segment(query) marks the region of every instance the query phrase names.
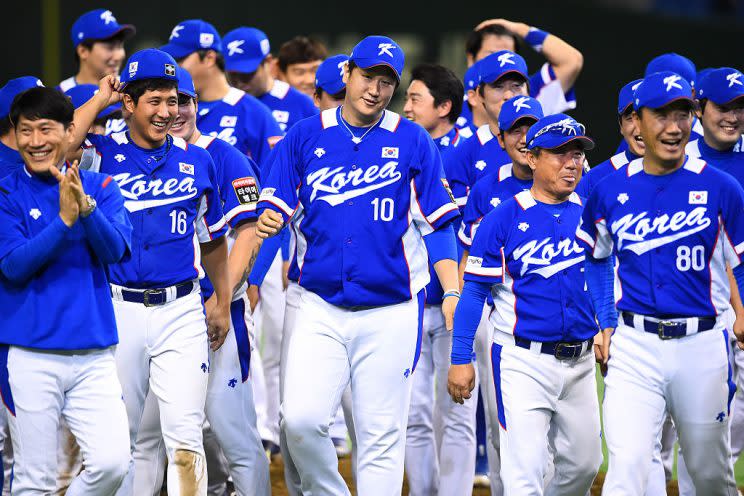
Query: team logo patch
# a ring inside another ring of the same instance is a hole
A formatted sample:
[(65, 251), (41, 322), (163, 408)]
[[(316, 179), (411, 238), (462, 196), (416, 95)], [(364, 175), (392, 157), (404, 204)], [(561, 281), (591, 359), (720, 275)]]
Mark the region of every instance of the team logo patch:
[(666, 92), (670, 91), (674, 88), (678, 89), (682, 89), (682, 86), (677, 82), (682, 79), (681, 76), (675, 74), (675, 75), (668, 76), (663, 79), (663, 82), (666, 86)]
[(477, 257), (469, 256), (467, 260), (466, 265), (469, 267), (481, 267), (483, 263), (483, 258), (479, 257)]
[(478, 160), (475, 164), (475, 166), (478, 170), (483, 171), (486, 167), (487, 166), (486, 162), (482, 160)]
[(260, 42), (260, 47), (263, 55), (267, 55), (269, 52), (270, 48), (270, 44), (268, 39), (262, 39)]
[(272, 114), (274, 118), (277, 122), (281, 124), (285, 124), (289, 122), (290, 112), (286, 111), (278, 110), (272, 110)]
[(395, 158), (395, 159), (399, 158), (399, 148), (397, 147), (382, 147), (382, 158), (389, 158), (387, 159)]
[(175, 65), (171, 64), (164, 64), (164, 72), (166, 76), (175, 76), (176, 72)]
[(689, 191), (689, 204), (695, 204), (700, 205), (707, 204), (708, 195), (708, 191)]
[(201, 46), (205, 48), (211, 47), (214, 41), (214, 35), (211, 33), (200, 33), (199, 41)]
[(232, 181), (232, 185), (235, 193), (240, 203), (244, 205), (247, 204), (255, 204), (259, 199), (259, 191), (255, 179), (252, 177), (243, 177)]
[(326, 153), (324, 149), (322, 148), (316, 148), (314, 152), (314, 155), (316, 155), (316, 157), (320, 158)]
[(35, 220), (36, 220), (42, 215), (39, 209), (38, 208), (34, 208), (29, 211), (29, 215)]
[(276, 189), (274, 188), (265, 188), (263, 189), (262, 189), (259, 197), (259, 201), (264, 200), (271, 197), (275, 195)]
[(624, 205), (629, 199), (629, 195), (626, 193), (620, 193), (617, 198), (617, 199), (620, 203)]
[(441, 181), (443, 185), (449, 196), (450, 200), (454, 203), (456, 203), (454, 196), (450, 187), (447, 180), (445, 178), (441, 178)]
[(228, 43), (227, 46), (228, 52), (228, 56), (232, 56), (236, 54), (243, 54), (244, 50), (240, 47), (245, 43), (245, 40), (240, 39), (238, 40), (234, 40)]
[(138, 67), (138, 61), (134, 61), (129, 63), (128, 70), (130, 78), (135, 77), (133, 76), (137, 73)]
[(445, 147), (449, 146), (450, 144), (450, 138), (447, 136), (443, 136), (440, 140), (440, 144)]
[(494, 208), (498, 206), (501, 202), (500, 198), (496, 197), (493, 197), (490, 201), (490, 203)]
[(114, 156), (114, 159), (119, 163), (120, 163), (125, 160), (126, 160), (126, 156), (120, 153)]
[(186, 163), (180, 162), (179, 163), (179, 168), (180, 172), (188, 174), (193, 176), (194, 174), (194, 165)]
[(380, 56), (384, 54), (392, 58), (393, 58), (393, 54), (392, 54), (391, 50), (397, 48), (394, 44), (390, 43), (380, 43), (378, 46), (379, 51), (377, 55)]
[(517, 226), (519, 230), (523, 231), (521, 232), (526, 232), (529, 228), (530, 227), (528, 223), (524, 222), (522, 222)]
[(237, 122), (237, 116), (230, 116), (226, 115), (221, 117), (219, 126), (222, 127), (235, 127)]
[(180, 37), (180, 31), (184, 29), (184, 25), (178, 25), (173, 28), (173, 29), (169, 38), (169, 40)]

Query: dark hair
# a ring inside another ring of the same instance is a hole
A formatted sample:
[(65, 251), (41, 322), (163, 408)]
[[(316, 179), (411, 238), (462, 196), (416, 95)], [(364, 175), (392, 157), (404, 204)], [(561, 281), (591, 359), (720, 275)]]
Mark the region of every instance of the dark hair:
[(137, 80), (127, 84), (123, 90), (123, 93), (128, 94), (132, 99), (136, 105), (140, 97), (147, 91), (154, 91), (166, 89), (177, 89), (178, 85), (177, 81), (163, 78), (153, 78), (149, 79)]
[(428, 89), (434, 99), (434, 106), (437, 106), (447, 101), (451, 101), (451, 109), (447, 116), (448, 120), (452, 123), (455, 123), (461, 113), (462, 109), (464, 90), (463, 84), (453, 71), (441, 65), (435, 64), (420, 64), (413, 69), (411, 79), (421, 81)]
[[(385, 65), (375, 66), (373, 67), (380, 67), (389, 72), (394, 80), (395, 82), (395, 87), (396, 91), (400, 83), (400, 82), (394, 70), (390, 67)], [(360, 68), (354, 61), (350, 60), (347, 62), (348, 73), (350, 76), (354, 68)]]
[[(198, 55), (200, 61), (203, 61), (207, 55), (210, 51), (214, 51), (216, 55), (216, 59), (215, 62), (218, 68), (221, 72), (225, 72), (225, 63), (223, 54), (214, 50), (205, 49), (196, 51)], [(185, 57), (178, 60), (179, 64)]]
[(527, 87), (529, 92), (530, 80), (521, 75), (516, 73), (508, 73), (500, 77), (495, 81), (491, 83), (485, 83), (481, 82), (477, 89), (478, 93), (482, 98), (484, 95), (484, 87), (487, 85), (491, 87), (495, 87), (496, 83), (502, 80), (511, 80), (523, 82)]
[(519, 54), (520, 46), (520, 38), (500, 24), (491, 24), (479, 30), (470, 32), (467, 37), (465, 47), (466, 53), (474, 59), (482, 47), (484, 38), (489, 35), (504, 36), (511, 37), (514, 42), (514, 52)]
[(304, 36), (297, 36), (281, 45), (277, 54), (278, 64), (281, 72), (285, 73), (289, 65), (304, 63), (320, 60), (324, 60), (328, 54), (327, 49), (324, 44), (317, 40)]
[(10, 133), (13, 128), (13, 124), (10, 120), (9, 116), (6, 116), (1, 119), (0, 120), (0, 136), (4, 136)]
[[(112, 42), (119, 41), (124, 42), (128, 36), (126, 32), (121, 32), (111, 37), (106, 39), (96, 40), (85, 40), (78, 44), (78, 46), (82, 46), (88, 49), (88, 50), (92, 50), (95, 43), (102, 42)], [(80, 58), (77, 52), (77, 45), (74, 51), (74, 57), (77, 68), (80, 64)]]
[(15, 97), (11, 106), (9, 117), (10, 122), (14, 125), (23, 117), (29, 120), (49, 119), (62, 123), (66, 129), (72, 123), (75, 110), (70, 98), (54, 88), (48, 87), (35, 87), (20, 93)]
[[(346, 88), (344, 87), (343, 89), (336, 93), (331, 95), (329, 94), (333, 99), (340, 100), (344, 99), (346, 95)], [(321, 98), (324, 93), (328, 93), (319, 87), (316, 87), (315, 90), (314, 94), (319, 98)]]

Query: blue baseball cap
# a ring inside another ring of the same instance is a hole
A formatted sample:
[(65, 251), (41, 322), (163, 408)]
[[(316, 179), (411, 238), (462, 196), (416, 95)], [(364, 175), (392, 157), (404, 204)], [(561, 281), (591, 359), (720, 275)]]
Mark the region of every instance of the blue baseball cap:
[(73, 25), (71, 31), (71, 37), (74, 48), (86, 40), (105, 40), (113, 37), (119, 34), (123, 34), (126, 38), (130, 37), (136, 33), (136, 28), (130, 24), (119, 24), (110, 10), (104, 9), (97, 9), (85, 13), (78, 18)]
[[(98, 91), (98, 86), (91, 84), (80, 84), (68, 89), (65, 93), (65, 95), (69, 96), (73, 105), (76, 109), (80, 107), (91, 99)], [(121, 106), (117, 104), (109, 106), (99, 113), (97, 117), (102, 118), (121, 110)]]
[(516, 74), (521, 76), (529, 82), (527, 66), (523, 57), (509, 50), (502, 50), (493, 53), (484, 58), (479, 61), (479, 84), (491, 84), (508, 74)]
[(618, 102), (618, 115), (622, 115), (629, 107), (633, 105), (634, 98), (634, 94), (635, 90), (639, 87), (643, 80), (644, 79), (638, 79), (628, 83), (622, 87), (619, 93)]
[(151, 48), (138, 51), (129, 58), (124, 68), (121, 78), (122, 87), (134, 81), (148, 79), (166, 79), (177, 81), (177, 64), (171, 55), (158, 49)]
[(479, 61), (475, 61), (466, 71), (464, 77), (464, 83), (465, 93), (469, 90), (475, 90), (479, 84), (480, 79), (479, 70)]
[(405, 54), (398, 44), (390, 38), (385, 36), (373, 35), (365, 38), (358, 43), (353, 49), (350, 58), (359, 68), (366, 69), (382, 65), (392, 68), (399, 83), (405, 63)]
[(709, 70), (700, 81), (697, 90), (697, 97), (703, 99), (708, 99), (719, 105), (724, 105), (744, 96), (744, 74), (738, 70), (728, 67)]
[(241, 27), (231, 31), (225, 35), (223, 41), (224, 48), (225, 69), (230, 71), (249, 74), (255, 72), (261, 64), (270, 53), (270, 43), (265, 33), (257, 28), (247, 27)]
[(669, 71), (653, 73), (645, 78), (635, 91), (633, 106), (636, 111), (643, 107), (658, 109), (676, 101), (687, 101), (693, 106), (692, 89), (688, 81), (678, 74)]
[(648, 64), (645, 71), (644, 77), (648, 76), (654, 73), (663, 72), (672, 72), (684, 77), (694, 88), (697, 70), (695, 64), (688, 58), (676, 53), (665, 53), (651, 60)]
[(506, 131), (510, 130), (519, 120), (526, 118), (530, 118), (537, 121), (544, 117), (542, 107), (539, 101), (528, 96), (521, 95), (513, 97), (505, 102), (502, 106), (498, 119), (499, 130)]
[(175, 59), (180, 59), (200, 50), (213, 50), (219, 53), (222, 49), (222, 42), (219, 34), (213, 25), (205, 21), (198, 19), (190, 19), (182, 22), (176, 25), (171, 32), (168, 43), (160, 47), (161, 50), (169, 54)]
[(548, 149), (553, 149), (564, 145), (569, 142), (577, 140), (584, 144), (584, 150), (591, 150), (594, 146), (594, 141), (585, 134), (585, 126), (566, 114), (559, 113), (543, 117), (530, 127), (526, 136), (527, 148), (531, 150), (537, 147)]
[(348, 56), (344, 54), (339, 54), (327, 58), (321, 63), (316, 72), (315, 81), (315, 86), (321, 89), (331, 95), (335, 95), (344, 89), (346, 85), (343, 81), (344, 70), (349, 60)]
[(189, 72), (185, 69), (180, 66), (176, 68), (176, 72), (178, 80), (178, 93), (184, 94), (192, 98), (196, 98), (197, 96), (193, 80)]
[(44, 86), (41, 80), (33, 76), (25, 76), (9, 80), (0, 90), (0, 119), (7, 117), (9, 114), (12, 103), (16, 96), (22, 92), (28, 89), (39, 86)]

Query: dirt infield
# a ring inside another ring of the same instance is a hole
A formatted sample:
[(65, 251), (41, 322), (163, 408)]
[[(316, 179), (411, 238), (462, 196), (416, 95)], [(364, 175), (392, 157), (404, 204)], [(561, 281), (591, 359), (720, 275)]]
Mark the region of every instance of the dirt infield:
[[(271, 465), (272, 496), (287, 496), (286, 488), (283, 477), (283, 465), (280, 457), (276, 457)], [(339, 468), (347, 483), (352, 490), (352, 494), (354, 494), (354, 484), (351, 477), (350, 458), (344, 458), (339, 463)], [(592, 496), (599, 496), (603, 479), (604, 481), (604, 474), (600, 472), (592, 488)], [(667, 496), (678, 496), (678, 490), (675, 482), (669, 484), (667, 491)], [(472, 494), (475, 496), (489, 496), (491, 492), (487, 489), (475, 489)], [(404, 495), (408, 494), (407, 484), (404, 482), (402, 494)]]

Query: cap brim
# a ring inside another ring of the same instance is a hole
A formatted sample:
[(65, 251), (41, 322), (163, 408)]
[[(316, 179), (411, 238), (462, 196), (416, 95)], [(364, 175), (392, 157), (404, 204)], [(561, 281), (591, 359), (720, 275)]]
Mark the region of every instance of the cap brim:
[(514, 119), (506, 124), (508, 124), (506, 128), (505, 129), (500, 126), (500, 129), (507, 131), (510, 130), (515, 127), (516, 124), (520, 121), (524, 119), (532, 119), (536, 122), (541, 118), (537, 116), (532, 114), (523, 114)]
[(180, 94), (182, 94), (188, 96), (192, 98), (196, 98), (196, 93), (182, 88), (178, 88), (177, 92)]
[(357, 67), (364, 69), (369, 69), (375, 67), (387, 67), (392, 70), (398, 82), (401, 80), (401, 75), (397, 71), (394, 66), (386, 62), (382, 62), (376, 59), (371, 60), (369, 59), (352, 59), (349, 61), (353, 61)]
[(632, 102), (628, 102), (624, 107), (620, 108), (618, 108), (618, 116), (624, 115), (630, 106), (631, 108), (633, 104)]
[(718, 105), (728, 105), (739, 99), (744, 99), (744, 94), (743, 94), (736, 96), (726, 101), (716, 101), (716, 100), (712, 98), (708, 98), (708, 100), (712, 101)]
[(159, 50), (163, 51), (167, 53), (177, 60), (186, 57), (192, 53), (198, 51), (198, 49), (194, 49), (190, 47), (186, 47), (179, 45), (170, 43), (159, 47)]
[(663, 103), (659, 105), (653, 106), (647, 104), (639, 105), (638, 109), (645, 107), (655, 109), (660, 109), (668, 106), (676, 102), (685, 101), (689, 102), (690, 106), (694, 109), (694, 100), (690, 97), (677, 97)]
[(527, 75), (526, 75), (520, 71), (516, 70), (509, 70), (500, 74), (494, 79), (490, 81), (482, 80), (479, 83), (492, 84), (498, 81), (508, 75), (516, 74), (524, 78), (525, 82), (529, 83), (529, 79)]
[(235, 59), (233, 60), (225, 59), (225, 71), (244, 73), (248, 74), (256, 72), (258, 68), (265, 58), (264, 56), (260, 58), (242, 59)]
[(134, 25), (128, 24), (122, 24), (108, 32), (96, 37), (87, 37), (80, 40), (76, 40), (78, 45), (79, 44), (84, 41), (103, 41), (108, 40), (118, 35), (123, 34), (125, 39), (130, 38), (136, 34), (136, 29)]
[(548, 149), (555, 149), (574, 141), (580, 141), (584, 146), (584, 150), (589, 150), (594, 149), (595, 145), (594, 141), (590, 138), (586, 136), (573, 136), (575, 137), (570, 137), (559, 144), (551, 147), (542, 147)]

